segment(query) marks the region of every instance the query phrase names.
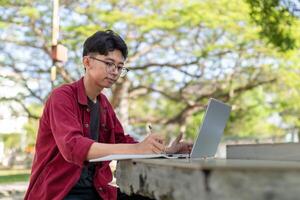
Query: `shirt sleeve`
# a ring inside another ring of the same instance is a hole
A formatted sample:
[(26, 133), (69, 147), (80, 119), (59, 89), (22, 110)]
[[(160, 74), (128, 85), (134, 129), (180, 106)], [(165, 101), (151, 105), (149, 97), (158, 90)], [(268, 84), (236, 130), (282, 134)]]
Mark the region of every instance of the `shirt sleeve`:
[(86, 158), (91, 145), (94, 141), (88, 138), (83, 136), (83, 128), (81, 122), (81, 118), (77, 112), (77, 101), (72, 97), (72, 93), (66, 90), (54, 90), (51, 95), (49, 105), (49, 117), (50, 125), (54, 138), (59, 150), (66, 161), (82, 166)]

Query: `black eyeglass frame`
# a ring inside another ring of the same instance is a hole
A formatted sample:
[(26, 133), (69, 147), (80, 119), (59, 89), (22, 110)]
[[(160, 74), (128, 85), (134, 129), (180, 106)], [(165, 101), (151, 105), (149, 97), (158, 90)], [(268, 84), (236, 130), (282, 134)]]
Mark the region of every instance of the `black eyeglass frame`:
[(111, 69), (112, 69), (112, 65), (113, 66), (115, 70), (116, 68), (118, 72), (120, 77), (124, 77), (130, 70), (127, 68), (123, 66), (123, 67), (118, 66), (114, 63), (112, 62), (99, 59), (92, 56), (89, 56), (89, 58), (90, 58), (103, 63), (106, 65), (106, 69), (108, 72), (108, 68)]

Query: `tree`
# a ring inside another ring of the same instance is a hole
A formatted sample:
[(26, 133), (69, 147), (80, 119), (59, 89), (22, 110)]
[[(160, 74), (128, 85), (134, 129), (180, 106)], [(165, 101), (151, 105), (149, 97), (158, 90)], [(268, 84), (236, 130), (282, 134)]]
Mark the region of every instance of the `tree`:
[(262, 38), (266, 38), (268, 42), (279, 48), (281, 51), (285, 51), (299, 47), (299, 44), (296, 43), (297, 37), (294, 32), (295, 23), (297, 14), (296, 10), (297, 8), (295, 2), (292, 0), (247, 0), (247, 2), (250, 6), (250, 15), (252, 19), (255, 23), (261, 27), (260, 34)]
[[(250, 16), (251, 9), (245, 2), (236, 0), (232, 1), (225, 0), (213, 1), (189, 1), (185, 0), (173, 1), (160, 0), (154, 1), (123, 0), (119, 1), (110, 0), (102, 1), (70, 1), (62, 1), (61, 8), (61, 31), (60, 40), (69, 50), (69, 62), (58, 71), (59, 75), (55, 83), (56, 86), (79, 78), (83, 72), (81, 65), (81, 46), (85, 38), (99, 29), (112, 29), (121, 34), (128, 43), (130, 55), (127, 64), (131, 71), (126, 79), (121, 79), (111, 91), (111, 103), (117, 108), (122, 122), (126, 122), (128, 112), (128, 122), (138, 130), (147, 123), (153, 123), (155, 127), (163, 127), (166, 133), (172, 134), (179, 130), (192, 132), (192, 126), (186, 125), (198, 119), (202, 114), (209, 97), (214, 97), (233, 104), (233, 113), (228, 134), (254, 135), (256, 130), (261, 130), (265, 126), (267, 130), (274, 128), (272, 124), (264, 123), (254, 130), (245, 123), (238, 123), (242, 121), (247, 122), (249, 118), (253, 119), (253, 123), (274, 111), (264, 99), (268, 92), (275, 92), (270, 90), (271, 84), (277, 84), (279, 75), (273, 71), (283, 70), (282, 65), (289, 59), (284, 56), (286, 52), (279, 52), (271, 45), (260, 37), (260, 27), (252, 23)], [(25, 90), (18, 93), (15, 98), (2, 100), (12, 100), (24, 105), (24, 110), (33, 118), (39, 118), (30, 111), (26, 102), (44, 103), (51, 88), (50, 84), (49, 70), (51, 66), (50, 52), (51, 16), (50, 2), (44, 1), (28, 1), (17, 1), (10, 3), (6, 2), (0, 10), (4, 13), (0, 18), (2, 29), (0, 65), (4, 72), (3, 78), (12, 80)], [(250, 108), (258, 104), (260, 108), (259, 114)], [(245, 98), (255, 103), (243, 104)], [(272, 135), (272, 130), (267, 132)]]

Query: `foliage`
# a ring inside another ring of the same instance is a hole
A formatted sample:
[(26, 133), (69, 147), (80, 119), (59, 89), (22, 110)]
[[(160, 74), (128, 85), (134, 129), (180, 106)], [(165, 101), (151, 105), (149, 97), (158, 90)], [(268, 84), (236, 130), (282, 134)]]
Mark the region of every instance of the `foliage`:
[(11, 134), (3, 135), (1, 137), (4, 143), (4, 147), (7, 149), (19, 149), (21, 147), (20, 144), (21, 140), (20, 138), (20, 134), (10, 133)]
[(16, 182), (27, 182), (29, 179), (30, 174), (30, 170), (16, 169), (10, 170), (12, 169), (8, 170), (1, 169), (0, 172), (0, 184), (4, 184)]
[(262, 37), (267, 39), (271, 43), (278, 47), (281, 51), (285, 51), (299, 47), (296, 42), (296, 37), (293, 31), (293, 26), (297, 20), (293, 14), (289, 12), (288, 8), (283, 6), (280, 0), (247, 0), (251, 8), (250, 15), (254, 22), (261, 27), (260, 34)]
[[(28, 123), (25, 124), (24, 129), (26, 133), (26, 140), (27, 146), (32, 147), (34, 146), (36, 138), (37, 130), (38, 130), (39, 122), (37, 119), (30, 118), (28, 122)], [(41, 116), (42, 110), (42, 106), (38, 104), (32, 104), (29, 108), (30, 112), (34, 113), (34, 115), (39, 116)]]
[[(292, 17), (284, 8), (278, 7), (278, 1), (266, 1), (262, 4), (258, 1), (219, 0), (215, 1), (178, 0), (174, 1), (161, 0), (153, 1), (123, 0), (118, 1), (108, 0), (96, 1), (63, 1), (60, 8), (60, 17), (61, 23), (60, 42), (69, 49), (69, 61), (62, 67), (58, 67), (58, 77), (53, 86), (78, 79), (83, 73), (81, 62), (82, 44), (86, 37), (100, 29), (112, 29), (121, 34), (128, 43), (130, 56), (126, 62), (131, 71), (126, 79), (120, 79), (119, 83), (112, 89), (111, 100), (114, 106), (124, 105), (121, 101), (128, 100), (129, 123), (141, 132), (146, 123), (153, 123), (163, 133), (170, 136), (175, 135), (181, 130), (186, 130), (188, 137), (192, 137), (201, 120), (205, 106), (211, 96), (233, 105), (233, 111), (225, 135), (251, 136), (258, 135), (282, 135), (287, 130), (279, 123), (290, 124), (298, 128), (297, 116), (291, 114), (298, 111), (298, 105), (295, 101), (299, 99), (297, 74), (299, 69), (297, 62), (297, 49), (291, 48), (299, 44), (299, 19)], [(14, 98), (0, 97), (1, 100), (19, 102), (31, 119), (25, 128), (31, 144), (37, 127), (37, 122), (32, 119), (39, 119), (40, 112), (33, 112), (41, 108), (52, 88), (50, 83), (51, 51), (51, 5), (49, 1), (17, 1), (13, 4), (6, 2), (2, 3), (0, 21), (1, 30), (0, 57), (1, 77), (6, 80), (14, 80), (15, 87), (20, 87)], [(274, 124), (271, 119), (278, 114), (281, 122)], [(128, 99), (124, 99), (123, 93), (128, 94)], [(121, 122), (125, 115), (120, 113)], [(270, 37), (266, 41), (262, 35)], [(28, 105), (35, 105), (32, 109)]]

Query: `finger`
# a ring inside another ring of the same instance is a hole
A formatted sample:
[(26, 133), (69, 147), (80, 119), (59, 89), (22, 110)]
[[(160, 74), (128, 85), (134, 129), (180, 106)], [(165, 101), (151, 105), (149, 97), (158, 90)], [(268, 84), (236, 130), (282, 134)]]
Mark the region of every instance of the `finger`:
[(150, 136), (152, 137), (150, 138), (152, 138), (158, 142), (162, 144), (164, 143), (164, 138), (160, 135), (152, 133), (154, 134)]
[(181, 144), (188, 147), (192, 147), (193, 145), (193, 143), (189, 142), (187, 142), (183, 141), (185, 142), (180, 142)]
[(178, 150), (178, 152), (183, 153), (190, 153), (192, 148), (190, 145), (190, 143), (186, 142), (181, 142), (177, 144)]
[(153, 138), (153, 140), (161, 144), (164, 144), (164, 139), (162, 138)]
[(163, 139), (157, 139), (156, 141), (159, 143), (164, 145), (165, 144)]
[(157, 154), (161, 154), (162, 152), (159, 148), (154, 145), (153, 145), (151, 150), (152, 150), (153, 153)]
[(180, 144), (186, 147), (193, 147), (193, 143), (189, 142), (188, 142), (182, 141), (184, 142), (180, 142)]
[(162, 152), (163, 150), (164, 152), (165, 147), (166, 146), (154, 140), (152, 144), (154, 145), (152, 146), (154, 146)]
[(183, 135), (182, 131), (177, 137), (174, 142), (179, 143), (181, 140)]

